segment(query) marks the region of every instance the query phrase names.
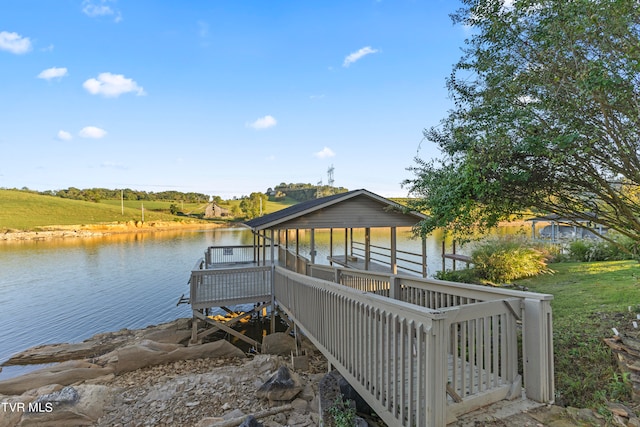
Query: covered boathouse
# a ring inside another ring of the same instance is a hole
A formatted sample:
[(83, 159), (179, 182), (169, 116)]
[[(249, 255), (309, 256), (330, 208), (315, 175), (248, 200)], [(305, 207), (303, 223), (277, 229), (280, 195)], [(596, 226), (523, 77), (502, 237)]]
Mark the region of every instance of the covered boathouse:
[[(426, 278), (426, 269), (411, 273), (399, 272), (396, 227), (414, 226), (423, 216), (366, 190), (361, 189), (309, 201), (245, 222), (254, 234), (254, 245), (210, 247), (191, 273), (189, 301), (194, 315), (192, 341), (198, 341), (213, 331), (222, 329), (237, 336), (230, 324), (216, 321), (208, 315), (210, 308), (252, 303), (257, 311), (270, 305), (272, 312), (277, 311), (307, 337), (389, 426), (443, 426), (465, 413), (500, 400), (526, 397), (539, 402), (553, 402), (554, 390), (551, 295), (448, 282)], [(316, 263), (313, 233), (320, 228), (344, 234), (344, 247), (336, 250), (330, 245), (329, 265)], [(378, 227), (389, 229), (388, 262), (381, 263), (373, 259), (372, 254), (382, 251), (369, 243), (369, 229)], [(289, 241), (302, 230), (310, 231), (311, 255), (308, 260), (298, 252), (297, 240)], [(352, 252), (353, 229), (365, 229), (365, 237), (360, 257)], [(423, 243), (422, 264), (426, 265)], [(261, 344), (251, 340), (257, 349)]]

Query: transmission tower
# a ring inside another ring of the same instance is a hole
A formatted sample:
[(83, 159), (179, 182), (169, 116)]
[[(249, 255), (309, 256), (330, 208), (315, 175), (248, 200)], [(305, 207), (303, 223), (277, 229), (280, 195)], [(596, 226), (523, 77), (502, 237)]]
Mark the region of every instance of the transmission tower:
[(329, 187), (333, 187), (334, 183), (334, 167), (332, 164), (328, 169), (327, 174), (328, 172), (328, 185)]

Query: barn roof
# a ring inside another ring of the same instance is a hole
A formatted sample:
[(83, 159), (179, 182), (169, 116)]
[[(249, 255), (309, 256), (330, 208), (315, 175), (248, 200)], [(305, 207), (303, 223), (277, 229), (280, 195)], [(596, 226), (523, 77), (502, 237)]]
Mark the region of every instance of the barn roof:
[(273, 213), (247, 221), (244, 225), (254, 230), (279, 229), (308, 229), (341, 228), (392, 227), (413, 226), (426, 216), (415, 211), (408, 211), (406, 207), (364, 189), (359, 189), (299, 203)]

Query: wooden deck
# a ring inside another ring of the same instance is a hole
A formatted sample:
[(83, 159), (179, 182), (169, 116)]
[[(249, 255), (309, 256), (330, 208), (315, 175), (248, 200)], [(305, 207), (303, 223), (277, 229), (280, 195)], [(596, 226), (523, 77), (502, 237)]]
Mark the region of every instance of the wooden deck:
[(367, 267), (365, 261), (365, 260), (361, 258), (353, 256), (348, 256), (346, 260), (344, 255), (340, 256), (331, 256), (326, 258), (331, 262), (337, 264), (341, 266), (358, 270), (367, 271), (378, 273), (382, 273), (391, 274), (391, 267), (386, 265), (381, 264), (375, 261), (370, 261)]

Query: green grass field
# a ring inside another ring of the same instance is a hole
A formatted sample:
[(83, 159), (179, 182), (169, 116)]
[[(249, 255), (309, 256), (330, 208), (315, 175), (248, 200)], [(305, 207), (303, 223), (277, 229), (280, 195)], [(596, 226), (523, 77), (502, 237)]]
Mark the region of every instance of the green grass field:
[(578, 407), (590, 407), (603, 409), (605, 401), (628, 401), (630, 397), (631, 383), (618, 373), (611, 353), (602, 338), (612, 337), (614, 327), (621, 331), (628, 328), (640, 309), (640, 264), (636, 261), (608, 261), (587, 263), (558, 263), (549, 265), (556, 272), (518, 281), (519, 285), (528, 286), (528, 290), (555, 295), (552, 302), (553, 318), (557, 403)]
[[(117, 204), (87, 202), (12, 190), (0, 190), (0, 230), (35, 230), (39, 227), (58, 225), (78, 225), (117, 222), (136, 221), (141, 219), (142, 211), (140, 204), (136, 207), (125, 207), (123, 215), (119, 201)], [(145, 213), (145, 221), (154, 221), (158, 220), (173, 221), (176, 217), (172, 215), (155, 212), (146, 208)]]
[[(183, 203), (179, 201), (152, 201), (124, 200), (124, 213), (121, 200), (104, 200), (99, 203), (67, 199), (24, 191), (0, 189), (0, 231), (13, 230), (36, 230), (41, 227), (60, 225), (83, 225), (118, 222), (137, 221), (142, 219), (143, 207), (145, 222), (154, 221), (184, 221), (186, 216), (178, 216), (170, 214), (170, 205), (175, 204), (184, 214), (202, 214), (205, 209), (206, 203)], [(279, 210), (296, 203), (295, 200), (286, 198), (282, 201), (275, 202), (269, 201), (264, 204), (263, 209), (264, 214)], [(220, 205), (228, 209), (240, 204), (240, 200), (231, 200)]]

